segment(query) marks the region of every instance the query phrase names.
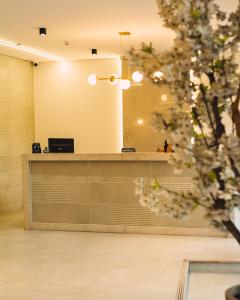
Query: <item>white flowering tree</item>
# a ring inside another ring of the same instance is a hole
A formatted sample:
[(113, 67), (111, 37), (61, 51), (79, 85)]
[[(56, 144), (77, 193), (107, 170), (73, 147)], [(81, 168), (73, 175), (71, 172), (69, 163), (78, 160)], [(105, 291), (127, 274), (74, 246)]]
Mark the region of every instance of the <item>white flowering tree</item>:
[[(167, 118), (159, 113), (155, 113), (155, 126), (166, 135), (175, 152), (172, 159), (176, 171), (192, 168), (193, 172), (193, 187), (190, 191), (182, 192), (171, 191), (163, 187), (155, 180), (149, 189), (143, 179), (137, 182), (136, 193), (139, 197), (141, 204), (155, 212), (166, 213), (178, 218), (188, 215), (198, 206), (204, 207), (208, 218), (217, 227), (228, 230), (240, 244), (240, 232), (231, 220), (231, 215), (235, 207), (240, 207), (240, 115), (239, 111), (240, 93), (240, 75), (236, 57), (239, 50), (240, 36), (240, 0), (236, 11), (228, 15), (220, 10), (213, 0), (156, 0), (165, 26), (173, 30), (176, 34), (174, 46), (171, 50), (163, 53), (157, 53), (151, 45), (143, 44), (141, 51), (131, 50), (132, 58), (135, 64), (142, 68), (155, 85), (167, 84), (176, 103)], [(159, 69), (165, 74), (162, 78), (152, 76), (153, 72)]]

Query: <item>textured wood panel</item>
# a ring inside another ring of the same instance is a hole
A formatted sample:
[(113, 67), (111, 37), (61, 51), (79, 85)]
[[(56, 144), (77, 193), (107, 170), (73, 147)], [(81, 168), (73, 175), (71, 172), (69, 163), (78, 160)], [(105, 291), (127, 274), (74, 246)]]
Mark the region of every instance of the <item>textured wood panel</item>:
[(103, 183), (91, 183), (91, 195), (90, 199), (91, 203), (112, 204), (118, 203), (119, 204), (123, 203), (127, 204), (133, 202), (134, 194), (134, 185), (133, 183), (111, 182), (105, 182)]
[(151, 162), (139, 162), (133, 161), (130, 163), (126, 161), (117, 162), (111, 161), (106, 161), (108, 162), (102, 161), (104, 162), (92, 162), (91, 165), (91, 171), (90, 171), (92, 176), (103, 177), (105, 176), (110, 177), (150, 177), (151, 175)]
[(63, 203), (53, 203), (33, 203), (33, 217), (32, 215), (33, 222), (54, 223), (60, 223), (81, 224), (86, 224), (90, 222), (89, 214), (89, 210), (88, 205), (83, 204)]
[(33, 203), (39, 203), (47, 202), (45, 203), (65, 202), (69, 202), (73, 201), (73, 186), (67, 182), (65, 183), (58, 183), (49, 181), (45, 182), (42, 181), (34, 184), (32, 190), (32, 195)]
[(196, 228), (200, 227), (205, 228), (209, 227), (209, 225), (208, 221), (204, 219), (205, 212), (202, 208), (198, 208), (191, 214), (192, 215), (182, 219), (175, 219), (169, 216), (163, 215), (154, 215), (153, 218), (153, 224), (156, 226), (177, 227)]
[(151, 226), (153, 223), (152, 217), (153, 217), (152, 213), (147, 209), (142, 207), (139, 205), (124, 205), (116, 204), (112, 206), (112, 224), (121, 225), (125, 225), (146, 226)]
[(166, 227), (201, 228), (208, 227), (207, 221), (203, 220), (204, 214), (204, 210), (196, 209), (187, 219), (177, 220), (165, 215), (161, 215), (157, 216), (145, 208), (141, 207), (134, 193), (135, 187), (134, 180), (141, 175), (149, 180), (153, 176), (159, 181), (160, 185), (167, 187), (170, 189), (184, 191), (192, 188), (191, 178), (186, 174), (179, 176), (174, 175), (172, 166), (165, 162), (126, 161), (120, 162), (109, 161), (77, 162), (52, 162), (42, 162), (32, 161), (32, 186), (33, 218), (33, 222), (78, 224), (93, 224), (118, 226), (147, 226), (152, 227), (157, 226)]
[(89, 162), (75, 162), (55, 161), (36, 161), (32, 166), (32, 171), (35, 177), (36, 175), (45, 176), (56, 176), (69, 176), (73, 177), (80, 176), (89, 176)]
[(91, 224), (101, 224), (112, 225), (112, 205), (106, 204), (91, 204), (90, 207), (90, 220)]
[(81, 182), (75, 183), (74, 181), (73, 186), (73, 201), (79, 203), (89, 203), (90, 191), (90, 185), (89, 183)]

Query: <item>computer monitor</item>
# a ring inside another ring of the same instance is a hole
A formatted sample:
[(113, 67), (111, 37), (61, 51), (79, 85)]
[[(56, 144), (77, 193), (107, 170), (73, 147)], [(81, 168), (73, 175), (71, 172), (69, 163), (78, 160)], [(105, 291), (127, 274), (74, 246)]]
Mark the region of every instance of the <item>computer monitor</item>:
[(48, 144), (49, 152), (56, 153), (74, 153), (74, 139), (72, 138), (48, 138)]

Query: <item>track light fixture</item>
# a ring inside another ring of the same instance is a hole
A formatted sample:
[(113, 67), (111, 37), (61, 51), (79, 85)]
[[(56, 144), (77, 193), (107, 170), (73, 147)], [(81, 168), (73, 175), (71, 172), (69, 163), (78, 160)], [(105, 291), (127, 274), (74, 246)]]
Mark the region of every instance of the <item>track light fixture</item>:
[(39, 35), (43, 36), (47, 34), (46, 32), (46, 28), (42, 27), (40, 27), (39, 30)]
[(96, 48), (92, 48), (91, 51), (92, 56), (93, 55), (97, 55), (97, 49)]

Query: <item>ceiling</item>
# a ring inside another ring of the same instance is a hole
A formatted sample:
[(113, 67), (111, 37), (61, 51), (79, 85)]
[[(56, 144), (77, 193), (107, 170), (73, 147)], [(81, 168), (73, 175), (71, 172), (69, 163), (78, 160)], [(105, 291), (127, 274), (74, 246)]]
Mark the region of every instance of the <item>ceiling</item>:
[[(98, 58), (111, 58), (120, 56), (132, 45), (139, 47), (142, 42), (153, 42), (154, 47), (160, 50), (166, 49), (172, 45), (174, 34), (169, 30), (163, 27), (158, 14), (158, 10), (155, 0), (42, 0), (0, 0), (0, 40), (5, 40), (16, 43), (68, 59), (88, 59), (92, 58), (90, 52), (91, 48), (98, 48)], [(28, 54), (18, 50), (9, 48), (4, 46), (0, 46), (0, 54), (4, 54), (32, 61), (47, 61), (36, 55)], [(229, 11), (237, 6), (239, 0), (217, 0), (222, 8)], [(131, 31), (131, 38), (123, 37), (121, 43), (118, 31)], [(39, 27), (47, 27), (47, 36), (39, 36), (38, 31)], [(68, 46), (63, 43), (66, 41), (70, 42)]]

